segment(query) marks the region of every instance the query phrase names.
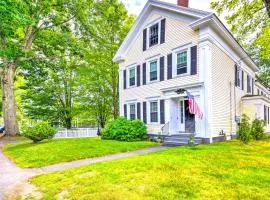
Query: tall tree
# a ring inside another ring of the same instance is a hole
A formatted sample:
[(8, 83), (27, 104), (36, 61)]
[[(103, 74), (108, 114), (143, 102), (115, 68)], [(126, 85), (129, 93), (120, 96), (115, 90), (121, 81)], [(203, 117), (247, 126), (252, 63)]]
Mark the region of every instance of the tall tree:
[(247, 50), (249, 54), (257, 64), (261, 67), (261, 71), (259, 75), (259, 80), (269, 87), (270, 79), (270, 69), (269, 65), (270, 61), (270, 51), (269, 53), (270, 46), (269, 42), (270, 32), (270, 0), (216, 0), (211, 3), (211, 7), (216, 10), (219, 15), (226, 12), (227, 14), (226, 19), (230, 27), (231, 31), (235, 34), (237, 39)]
[(38, 36), (39, 31), (48, 29), (53, 30), (57, 27), (69, 22), (76, 17), (78, 13), (83, 11), (82, 7), (86, 7), (92, 4), (92, 0), (12, 0), (0, 1), (0, 15), (1, 21), (0, 30), (1, 44), (0, 48), (1, 68), (1, 74), (3, 97), (4, 122), (6, 129), (6, 133), (9, 135), (16, 135), (19, 131), (16, 116), (16, 106), (14, 92), (14, 80), (17, 70), (23, 62), (30, 59), (33, 54), (35, 58), (39, 53), (33, 49), (33, 44)]
[[(134, 22), (134, 16), (129, 15), (124, 5), (118, 0), (103, 0), (96, 2), (91, 10), (91, 17), (84, 18), (82, 21), (82, 35), (87, 44), (91, 47), (90, 51), (86, 53), (86, 60), (92, 65), (90, 74), (98, 73), (92, 77), (91, 81), (94, 85), (99, 81), (103, 82), (102, 89), (99, 90), (89, 91), (91, 94), (93, 91), (96, 96), (102, 96), (107, 98), (111, 98), (111, 101), (104, 100), (98, 103), (107, 102), (107, 107), (111, 106), (112, 110), (112, 116), (116, 119), (119, 115), (119, 97), (118, 84), (119, 80), (118, 73), (118, 65), (112, 61), (115, 54), (120, 45)], [(99, 118), (106, 119), (100, 112)], [(106, 96), (102, 94), (105, 90)], [(96, 100), (99, 101), (98, 97)], [(97, 103), (96, 101), (93, 106)]]

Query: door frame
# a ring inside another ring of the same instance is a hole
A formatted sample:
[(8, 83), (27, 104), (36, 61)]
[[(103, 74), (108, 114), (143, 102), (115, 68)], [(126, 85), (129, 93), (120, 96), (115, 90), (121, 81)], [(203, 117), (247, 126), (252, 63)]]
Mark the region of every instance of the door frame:
[(178, 113), (177, 122), (177, 130), (180, 132), (185, 132), (185, 100), (187, 100), (187, 98), (180, 98), (178, 101), (178, 110), (177, 115)]

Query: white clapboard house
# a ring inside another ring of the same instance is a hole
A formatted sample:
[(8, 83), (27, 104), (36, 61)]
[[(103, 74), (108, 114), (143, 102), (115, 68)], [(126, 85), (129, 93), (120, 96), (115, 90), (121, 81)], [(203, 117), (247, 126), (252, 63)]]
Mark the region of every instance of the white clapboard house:
[[(188, 7), (188, 0), (178, 0), (175, 5), (155, 0), (149, 0), (145, 6), (114, 57), (114, 62), (119, 63), (119, 77), (120, 115), (132, 119), (141, 119), (148, 125), (148, 134), (160, 134), (167, 135), (167, 143), (173, 142), (181, 144), (186, 141), (184, 137), (194, 133), (198, 141), (209, 143), (224, 138), (228, 139), (235, 135), (240, 118), (245, 112), (251, 119), (258, 118), (265, 119), (267, 131), (269, 127), (269, 91), (262, 85), (255, 81), (255, 74), (259, 69), (229, 31), (214, 13), (206, 12)], [(189, 112), (187, 92), (194, 96), (195, 101), (203, 114), (202, 118)]]

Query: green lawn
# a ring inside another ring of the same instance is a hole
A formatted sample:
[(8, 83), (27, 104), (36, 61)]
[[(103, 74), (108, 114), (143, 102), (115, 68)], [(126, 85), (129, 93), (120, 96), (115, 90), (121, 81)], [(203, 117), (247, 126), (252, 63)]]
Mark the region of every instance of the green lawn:
[(154, 153), (127, 158), (119, 160), (95, 164), (34, 177), (32, 181), (44, 195), (42, 199), (93, 199), (97, 200), (106, 199), (118, 200), (125, 199), (131, 200), (144, 199), (169, 199), (173, 200), (178, 199), (269, 199), (270, 189), (270, 140), (254, 142), (249, 145), (244, 145), (236, 141), (207, 145), (198, 146), (194, 148), (188, 147), (181, 147), (173, 148)]
[(107, 140), (102, 140), (99, 138), (82, 138), (78, 139), (58, 139), (47, 141), (39, 143), (25, 142), (18, 144), (4, 145), (4, 153), (14, 161), (18, 166), (23, 167), (39, 167), (53, 164), (68, 161), (101, 156), (140, 149), (153, 146), (158, 145), (157, 143), (142, 141), (144, 142), (123, 142)]

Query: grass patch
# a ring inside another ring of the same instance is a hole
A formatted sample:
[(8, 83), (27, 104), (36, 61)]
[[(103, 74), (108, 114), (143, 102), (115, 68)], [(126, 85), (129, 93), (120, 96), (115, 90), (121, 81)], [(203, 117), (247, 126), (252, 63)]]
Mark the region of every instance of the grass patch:
[(127, 199), (131, 200), (144, 199), (169, 199), (173, 200), (178, 199), (268, 199), (270, 191), (270, 140), (254, 142), (249, 145), (243, 145), (237, 141), (233, 141), (209, 145), (205, 145), (194, 147), (178, 147), (149, 154), (136, 156), (124, 159), (90, 165), (34, 177), (32, 181), (44, 195), (43, 199), (56, 199), (60, 198), (67, 199)]
[(81, 159), (101, 156), (140, 149), (153, 146), (158, 145), (157, 143), (148, 142), (144, 141), (136, 142), (123, 142), (108, 140), (102, 140), (99, 138), (80, 138), (76, 139), (56, 139), (47, 141), (43, 141), (39, 143), (25, 142), (17, 144), (4, 145), (4, 153), (9, 157), (19, 166), (28, 168), (45, 166), (58, 163), (75, 160)]

